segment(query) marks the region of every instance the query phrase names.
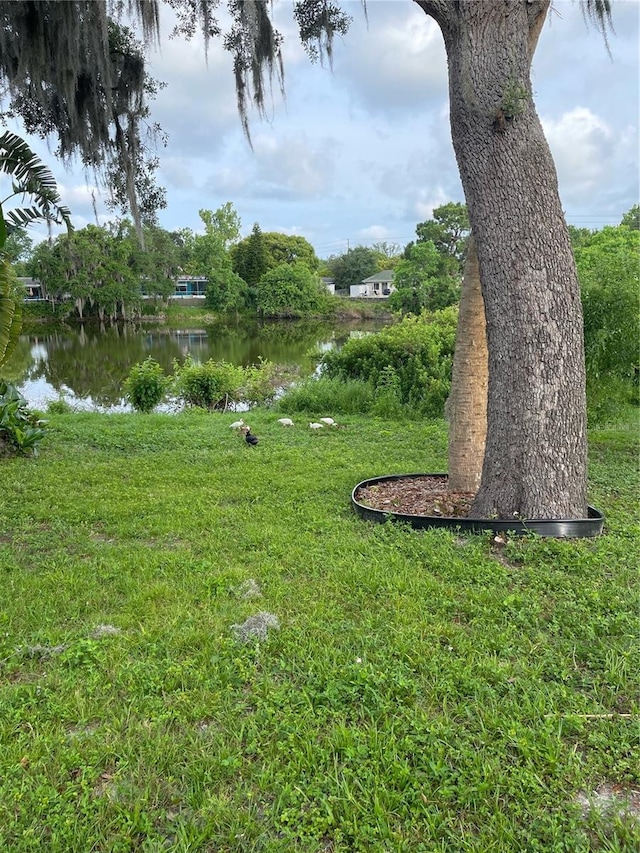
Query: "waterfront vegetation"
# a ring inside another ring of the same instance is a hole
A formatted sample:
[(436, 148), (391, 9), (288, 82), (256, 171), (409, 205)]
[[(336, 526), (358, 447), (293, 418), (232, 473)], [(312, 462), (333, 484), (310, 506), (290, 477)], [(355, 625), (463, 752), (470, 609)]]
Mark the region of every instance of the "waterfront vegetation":
[[(240, 319), (249, 320), (245, 315), (224, 315), (199, 305), (182, 304), (178, 300), (168, 303), (151, 303), (146, 307), (143, 304), (141, 313), (136, 322), (154, 324), (159, 323), (170, 328), (200, 327), (222, 322), (236, 322)], [(331, 322), (334, 318), (346, 320), (379, 320), (391, 317), (389, 307), (386, 303), (360, 300), (355, 301), (345, 297), (334, 297), (331, 303), (331, 311), (319, 316), (309, 311), (304, 319)], [(23, 309), (23, 331), (42, 329), (43, 325), (54, 326), (68, 320), (66, 307), (42, 301), (26, 303)]]
[[(590, 433), (590, 502), (606, 512), (605, 535), (593, 540), (510, 539), (504, 547), (487, 537), (365, 523), (352, 512), (348, 495), (357, 481), (383, 473), (443, 470), (446, 464), (446, 426), (441, 420), (398, 421), (353, 415), (338, 418), (341, 428), (312, 432), (306, 422), (335, 411), (313, 408), (293, 416), (295, 427), (282, 428), (273, 409), (255, 409), (248, 420), (260, 443), (250, 448), (228, 425), (235, 416), (191, 410), (178, 415), (53, 414), (38, 457), (2, 461), (0, 560), (4, 590), (0, 637), (0, 848), (15, 851), (327, 851), (598, 851), (634, 851), (640, 842), (638, 815), (624, 802), (639, 785), (638, 515), (637, 422), (623, 420)], [(239, 643), (231, 628), (262, 611), (280, 622), (263, 642)]]

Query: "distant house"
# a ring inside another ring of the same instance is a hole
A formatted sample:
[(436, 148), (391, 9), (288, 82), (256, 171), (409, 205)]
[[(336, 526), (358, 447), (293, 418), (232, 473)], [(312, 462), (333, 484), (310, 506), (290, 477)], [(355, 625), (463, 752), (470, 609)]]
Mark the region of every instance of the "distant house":
[(395, 289), (393, 282), (394, 274), (393, 270), (384, 270), (363, 280), (358, 284), (350, 286), (350, 298), (375, 298), (384, 299), (388, 298)]
[(334, 278), (328, 277), (321, 277), (321, 281), (324, 286), (331, 295), (335, 295), (335, 282)]
[(203, 276), (182, 276), (176, 279), (175, 291), (171, 298), (205, 299), (206, 291), (208, 283), (208, 278)]
[(18, 277), (18, 282), (24, 287), (25, 295), (25, 301), (45, 301), (47, 298), (44, 286), (39, 280), (28, 277)]

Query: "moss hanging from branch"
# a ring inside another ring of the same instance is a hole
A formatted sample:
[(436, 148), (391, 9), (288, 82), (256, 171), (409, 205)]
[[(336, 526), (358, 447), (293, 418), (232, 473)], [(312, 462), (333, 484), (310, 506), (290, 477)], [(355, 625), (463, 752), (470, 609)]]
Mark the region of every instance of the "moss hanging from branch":
[(43, 135), (55, 132), (59, 142), (59, 154), (65, 161), (77, 154), (92, 165), (100, 161), (110, 142), (110, 127), (113, 115), (138, 108), (144, 93), (144, 56), (120, 54), (110, 48), (109, 10), (116, 14), (126, 9), (137, 18), (147, 41), (158, 35), (158, 5), (156, 0), (132, 0), (127, 4), (90, 0), (86, 2), (27, 0), (27, 2), (0, 2), (0, 75), (11, 99), (10, 111), (22, 118), (28, 132)]
[(110, 157), (116, 155), (124, 171), (132, 215), (139, 221), (135, 191), (136, 144), (139, 138), (138, 122), (149, 113), (144, 101), (147, 88), (143, 47), (133, 39), (131, 32), (109, 18), (109, 13), (120, 15), (127, 13), (138, 21), (147, 43), (158, 36), (158, 5), (156, 0), (136, 0), (109, 2), (94, 0), (87, 2), (29, 0), (25, 2), (0, 2), (0, 79), (4, 82), (9, 99), (8, 115), (22, 119), (27, 132), (44, 137), (55, 134), (59, 143), (55, 153), (66, 163), (76, 156), (87, 166), (103, 176)]

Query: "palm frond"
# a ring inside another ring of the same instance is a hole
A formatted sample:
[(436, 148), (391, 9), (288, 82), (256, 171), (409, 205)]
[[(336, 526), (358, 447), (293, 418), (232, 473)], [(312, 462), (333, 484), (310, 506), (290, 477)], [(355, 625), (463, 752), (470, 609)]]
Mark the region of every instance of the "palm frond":
[(5, 364), (17, 345), (22, 323), (22, 305), (15, 295), (13, 288), (13, 280), (11, 266), (6, 259), (0, 257), (0, 367)]
[(12, 224), (23, 227), (33, 221), (38, 219), (59, 224), (65, 224), (68, 230), (72, 230), (71, 214), (68, 208), (62, 204), (54, 176), (48, 168), (32, 150), (25, 140), (9, 131), (5, 131), (0, 137), (0, 172), (13, 178), (12, 185), (13, 195), (30, 195), (34, 207), (14, 210), (5, 213), (5, 219)]
[(5, 131), (0, 137), (0, 172), (14, 176), (19, 180), (33, 179), (39, 182), (43, 188), (56, 189), (55, 180), (49, 169), (45, 166), (31, 149), (25, 140), (9, 131)]

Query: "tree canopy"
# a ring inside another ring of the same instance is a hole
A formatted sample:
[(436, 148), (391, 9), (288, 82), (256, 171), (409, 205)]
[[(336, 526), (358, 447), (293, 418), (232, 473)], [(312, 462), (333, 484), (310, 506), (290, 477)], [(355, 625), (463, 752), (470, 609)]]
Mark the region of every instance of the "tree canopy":
[(267, 272), (261, 279), (257, 297), (259, 310), (266, 316), (278, 316), (282, 317), (293, 316), (320, 309), (326, 298), (326, 293), (316, 275), (303, 263), (298, 261), (292, 264), (284, 263)]
[(451, 202), (434, 209), (432, 218), (416, 225), (417, 242), (431, 241), (442, 256), (448, 256), (456, 260), (460, 271), (463, 267), (470, 227), (468, 212), (465, 204)]
[(320, 263), (311, 244), (304, 237), (276, 232), (263, 232), (258, 223), (255, 223), (251, 235), (232, 246), (232, 255), (234, 270), (251, 286), (256, 286), (265, 273), (283, 264), (304, 263), (311, 272), (317, 271)]
[(346, 289), (379, 271), (378, 262), (379, 256), (373, 249), (363, 246), (356, 246), (345, 253), (328, 259), (327, 264), (335, 281), (336, 289)]
[(265, 237), (258, 223), (254, 223), (251, 235), (234, 245), (231, 253), (233, 269), (250, 287), (256, 287), (263, 275), (277, 264), (269, 264), (265, 242)]
[(442, 255), (431, 240), (419, 242), (411, 246), (407, 256), (397, 264), (394, 276), (395, 291), (390, 295), (390, 303), (393, 308), (404, 313), (420, 314), (422, 310), (435, 311), (456, 303), (460, 295), (460, 284), (454, 259), (449, 255)]
[[(617, 227), (606, 227), (592, 234), (575, 252), (583, 303), (586, 365), (589, 376), (595, 378), (609, 375), (630, 378), (637, 376), (640, 370), (638, 296), (640, 292), (640, 231), (624, 224)], [(622, 221), (633, 223), (633, 210)]]

